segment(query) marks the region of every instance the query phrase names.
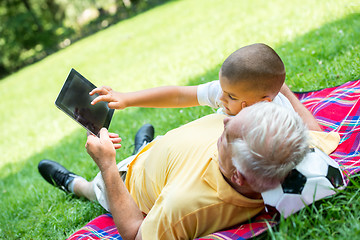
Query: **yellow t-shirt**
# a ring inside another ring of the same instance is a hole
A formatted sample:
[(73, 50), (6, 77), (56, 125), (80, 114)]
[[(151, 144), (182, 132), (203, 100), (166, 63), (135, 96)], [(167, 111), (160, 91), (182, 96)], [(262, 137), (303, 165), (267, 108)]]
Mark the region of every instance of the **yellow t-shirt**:
[(218, 167), (217, 146), (217, 141), (223, 130), (223, 120), (225, 116), (220, 114), (212, 114), (199, 119), (171, 131), (145, 148), (130, 165), (125, 183), (130, 193), (142, 211), (147, 215), (141, 227), (142, 239), (191, 239), (217, 231), (244, 221), (254, 216), (263, 209), (263, 201), (246, 198), (233, 189), (224, 179)]
[(323, 132), (313, 131), (309, 131), (310, 139), (310, 146), (312, 147), (316, 147), (318, 148), (328, 155), (334, 151), (337, 147), (340, 141), (340, 135), (336, 132)]
[[(143, 239), (190, 239), (209, 234), (244, 221), (254, 216), (263, 209), (263, 201), (246, 198), (234, 190), (224, 179), (219, 169), (218, 162), (217, 141), (223, 131), (223, 120), (225, 116), (221, 114), (212, 114), (199, 119), (171, 131), (158, 140), (154, 141), (146, 146), (129, 166), (125, 184), (141, 211), (147, 214), (141, 228)], [(321, 149), (328, 154), (336, 148), (340, 139), (337, 133), (310, 132), (311, 144)]]

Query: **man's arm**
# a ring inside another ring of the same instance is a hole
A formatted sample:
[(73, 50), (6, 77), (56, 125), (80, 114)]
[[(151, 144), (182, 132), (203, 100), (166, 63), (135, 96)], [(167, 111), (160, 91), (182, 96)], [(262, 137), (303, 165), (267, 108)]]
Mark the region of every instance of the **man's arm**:
[(300, 116), (303, 120), (307, 126), (309, 130), (316, 131), (322, 131), (321, 127), (320, 126), (315, 118), (312, 114), (299, 100), (295, 95), (288, 87), (285, 83), (284, 83), (280, 91), (284, 96), (288, 98), (294, 109)]
[(100, 138), (93, 135), (89, 135), (87, 140), (86, 147), (87, 151), (98, 166), (100, 170), (106, 187), (106, 191), (109, 203), (110, 211), (112, 213), (115, 224), (121, 236), (124, 240), (131, 239), (142, 239), (140, 228), (144, 218), (139, 208), (129, 193), (120, 177), (116, 164), (115, 158), (116, 154), (115, 149), (119, 147), (118, 143), (122, 140), (117, 140), (112, 133), (110, 135), (104, 127), (100, 132)]
[(108, 102), (109, 107), (115, 109), (124, 109), (128, 107), (144, 107), (167, 108), (187, 107), (198, 106), (199, 104), (197, 98), (197, 86), (169, 86), (159, 87), (132, 92), (125, 93), (117, 92), (106, 86), (101, 87), (97, 88), (90, 92), (90, 96), (98, 92), (99, 96), (93, 100), (92, 104), (102, 101)]

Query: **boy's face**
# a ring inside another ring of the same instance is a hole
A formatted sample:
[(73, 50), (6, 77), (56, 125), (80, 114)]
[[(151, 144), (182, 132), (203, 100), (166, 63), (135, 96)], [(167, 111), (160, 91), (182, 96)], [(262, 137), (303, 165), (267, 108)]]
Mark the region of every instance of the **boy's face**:
[(240, 112), (244, 108), (254, 104), (261, 101), (271, 101), (276, 96), (269, 96), (264, 93), (260, 91), (255, 91), (250, 87), (248, 82), (239, 82), (234, 84), (229, 81), (226, 77), (221, 76), (221, 72), (219, 77), (222, 90), (222, 94), (220, 98), (223, 104), (225, 113), (229, 115), (235, 115)]

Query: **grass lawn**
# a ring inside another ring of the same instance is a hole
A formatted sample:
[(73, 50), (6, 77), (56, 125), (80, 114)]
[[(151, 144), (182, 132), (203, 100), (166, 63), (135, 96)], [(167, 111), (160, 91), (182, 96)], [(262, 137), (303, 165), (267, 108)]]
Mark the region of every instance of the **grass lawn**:
[[(311, 90), (338, 85), (347, 81), (359, 79), (360, 59), (360, 5), (358, 1), (342, 0), (295, 0), (291, 1), (277, 0), (232, 1), (228, 0), (185, 0), (170, 2), (116, 25), (75, 43), (63, 50), (0, 81), (0, 127), (1, 131), (0, 146), (0, 239), (63, 239), (95, 217), (105, 212), (98, 204), (69, 196), (51, 186), (42, 179), (37, 170), (37, 163), (44, 158), (55, 159), (73, 171), (91, 180), (98, 170), (84, 149), (86, 134), (84, 130), (54, 106), (55, 99), (69, 71), (73, 67), (97, 85), (109, 85), (120, 91), (130, 91), (162, 85), (192, 85), (217, 79), (219, 68), (226, 57), (241, 46), (257, 42), (263, 42), (273, 47), (279, 54), (286, 65), (288, 85), (295, 91)], [(360, 207), (359, 180), (353, 180), (353, 186), (321, 204), (314, 205), (284, 221), (275, 229), (261, 237), (265, 239), (333, 239), (358, 238), (360, 231)], [(110, 127), (111, 131), (119, 133), (123, 139), (123, 148), (116, 153), (119, 161), (131, 153), (134, 135), (142, 124), (149, 122), (155, 126), (156, 134), (160, 135), (173, 128), (212, 112), (210, 108), (198, 107), (186, 109), (145, 109), (133, 108), (116, 112)]]

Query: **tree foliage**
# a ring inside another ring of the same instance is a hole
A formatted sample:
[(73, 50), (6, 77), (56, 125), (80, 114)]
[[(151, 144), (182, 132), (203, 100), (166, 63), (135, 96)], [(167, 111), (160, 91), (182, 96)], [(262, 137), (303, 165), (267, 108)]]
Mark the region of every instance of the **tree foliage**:
[(74, 41), (124, 19), (146, 10), (160, 3), (166, 2), (166, 0), (105, 0), (101, 1), (91, 0), (76, 1), (64, 0), (2, 0), (0, 6), (0, 78), (11, 73), (48, 55), (61, 48), (65, 47)]

